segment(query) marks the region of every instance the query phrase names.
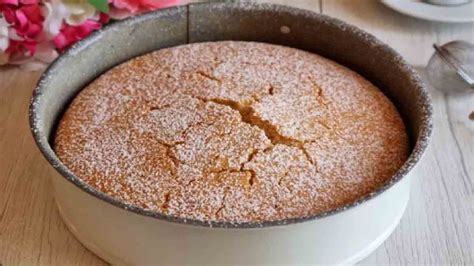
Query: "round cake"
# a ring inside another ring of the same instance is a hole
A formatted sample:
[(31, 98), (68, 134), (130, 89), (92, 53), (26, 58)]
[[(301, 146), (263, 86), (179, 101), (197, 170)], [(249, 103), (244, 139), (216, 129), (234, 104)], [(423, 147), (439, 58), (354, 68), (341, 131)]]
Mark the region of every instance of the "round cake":
[(315, 54), (291, 48), (261, 43), (227, 41), (189, 44), (161, 50), (132, 59), (106, 72), (80, 92), (67, 109), (59, 124), (54, 141), (55, 150), (61, 161), (74, 173), (92, 187), (128, 204), (176, 217), (206, 221), (251, 222), (271, 221), (315, 215), (353, 202), (378, 188), (390, 179), (406, 160), (410, 150), (406, 130), (397, 109), (379, 89), (361, 76), (345, 67)]

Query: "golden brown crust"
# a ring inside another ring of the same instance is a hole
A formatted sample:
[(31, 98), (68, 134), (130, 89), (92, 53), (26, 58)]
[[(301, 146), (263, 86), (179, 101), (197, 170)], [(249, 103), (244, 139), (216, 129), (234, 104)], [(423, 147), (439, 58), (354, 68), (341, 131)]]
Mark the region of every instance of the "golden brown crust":
[(74, 173), (92, 186), (121, 200), (147, 209), (185, 218), (239, 222), (274, 220), (312, 215), (341, 206), (369, 193), (387, 181), (399, 168), (407, 158), (409, 150), (408, 140), (403, 123), (395, 107), (376, 87), (354, 72), (320, 56), (295, 49), (268, 44), (244, 42), (216, 42), (186, 45), (162, 50), (136, 58), (114, 68), (85, 88), (73, 101), (59, 124), (55, 140), (55, 149), (60, 158)]

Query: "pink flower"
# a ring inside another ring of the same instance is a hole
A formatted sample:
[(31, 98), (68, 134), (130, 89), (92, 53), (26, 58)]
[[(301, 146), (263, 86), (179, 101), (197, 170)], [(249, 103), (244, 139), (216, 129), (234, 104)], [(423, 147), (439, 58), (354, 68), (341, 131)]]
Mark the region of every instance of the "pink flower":
[(59, 52), (63, 51), (78, 41), (86, 37), (95, 30), (99, 29), (112, 18), (122, 18), (145, 12), (176, 5), (179, 0), (108, 0), (110, 10), (109, 14), (102, 13), (86, 0), (0, 0), (0, 65), (7, 64), (18, 64), (22, 69), (33, 70), (41, 69), (57, 57)]
[(18, 6), (20, 4), (28, 5), (31, 4), (36, 4), (40, 1), (38, 0), (0, 0), (0, 5), (11, 5)]
[(16, 40), (10, 40), (10, 42), (9, 46), (6, 50), (5, 52), (13, 57), (16, 56), (21, 56), (25, 55), (30, 56), (35, 55), (37, 42), (29, 40), (20, 41)]
[(5, 19), (16, 32), (18, 36), (20, 36), (26, 39), (32, 40), (39, 36), (43, 29), (43, 23), (44, 19), (38, 0), (0, 0), (0, 9), (2, 12)]
[(131, 15), (137, 14), (158, 9), (173, 6), (179, 2), (176, 0), (108, 0), (112, 4), (110, 12), (111, 17), (117, 19), (122, 19)]
[[(55, 49), (54, 45), (50, 42), (42, 42), (37, 44), (28, 42), (21, 42), (15, 41), (8, 52), (3, 54), (3, 63), (6, 63), (15, 65), (19, 65), (21, 69), (28, 71), (35, 71), (42, 70), (58, 56), (58, 53)], [(0, 66), (2, 63), (2, 55), (0, 52)], [(33, 51), (34, 55), (31, 55)]]
[(64, 23), (58, 35), (54, 37), (53, 41), (56, 47), (61, 51), (62, 51), (78, 41), (86, 37), (93, 31), (101, 28), (102, 24), (99, 22), (92, 20), (86, 20), (84, 23), (78, 26), (72, 26)]

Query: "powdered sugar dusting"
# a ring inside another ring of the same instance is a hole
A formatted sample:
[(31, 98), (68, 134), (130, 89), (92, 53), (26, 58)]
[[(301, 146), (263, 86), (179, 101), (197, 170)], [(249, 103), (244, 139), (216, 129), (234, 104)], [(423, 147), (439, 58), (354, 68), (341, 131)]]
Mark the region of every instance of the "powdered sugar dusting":
[(259, 43), (241, 42), (217, 42), (186, 45), (158, 51), (132, 60), (116, 67), (100, 77), (78, 95), (65, 114), (58, 128), (55, 141), (55, 150), (60, 158), (75, 174), (94, 187), (123, 201), (147, 209), (179, 217), (211, 221), (247, 222), (266, 221), (309, 216), (341, 206), (369, 193), (386, 182), (398, 169), (408, 156), (408, 142), (403, 123), (394, 106), (377, 88), (357, 74), (331, 61), (316, 55), (291, 48)]

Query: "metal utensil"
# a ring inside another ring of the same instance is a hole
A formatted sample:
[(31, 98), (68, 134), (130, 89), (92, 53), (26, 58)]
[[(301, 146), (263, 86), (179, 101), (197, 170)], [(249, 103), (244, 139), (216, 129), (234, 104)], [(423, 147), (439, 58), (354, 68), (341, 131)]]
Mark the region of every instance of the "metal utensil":
[(474, 44), (464, 41), (453, 41), (441, 46), (437, 44), (433, 45), (435, 52), (429, 61), (427, 68), (427, 74), (429, 82), (437, 89), (448, 93), (455, 92), (474, 92)]

